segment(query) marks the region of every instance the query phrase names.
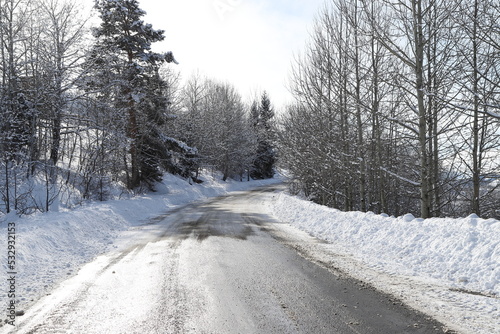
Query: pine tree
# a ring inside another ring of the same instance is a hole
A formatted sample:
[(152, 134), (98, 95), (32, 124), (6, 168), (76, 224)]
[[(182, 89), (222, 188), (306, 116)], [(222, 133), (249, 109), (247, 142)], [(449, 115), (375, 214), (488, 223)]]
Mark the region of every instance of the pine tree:
[(271, 105), (271, 102), (266, 92), (264, 92), (261, 98), (260, 104), (254, 103), (251, 110), (252, 124), (256, 133), (258, 142), (257, 147), (256, 157), (253, 163), (251, 174), (252, 178), (259, 179), (263, 179), (272, 178), (275, 173), (274, 167), (276, 160), (275, 150), (273, 145), (274, 137), (272, 125), (272, 121), (274, 117), (274, 111)]
[(160, 98), (156, 99), (151, 97), (152, 91), (148, 86), (156, 80), (159, 66), (164, 63), (176, 62), (171, 52), (161, 54), (151, 51), (151, 44), (164, 40), (164, 31), (153, 29), (151, 24), (145, 24), (141, 17), (145, 15), (137, 0), (96, 0), (95, 6), (103, 23), (93, 31), (96, 41), (90, 58), (87, 65), (95, 74), (94, 79), (87, 82), (87, 86), (96, 88), (101, 90), (101, 97), (105, 95), (119, 108), (123, 109), (126, 119), (126, 135), (128, 139), (130, 167), (127, 171), (129, 188), (134, 188), (140, 185), (141, 181), (154, 181), (158, 179), (159, 173), (158, 169), (159, 157), (154, 154), (160, 150), (151, 147), (153, 143), (158, 142), (159, 133), (157, 129), (151, 130), (150, 126), (158, 126), (163, 123), (160, 110), (152, 112), (151, 103), (160, 109), (165, 106)]

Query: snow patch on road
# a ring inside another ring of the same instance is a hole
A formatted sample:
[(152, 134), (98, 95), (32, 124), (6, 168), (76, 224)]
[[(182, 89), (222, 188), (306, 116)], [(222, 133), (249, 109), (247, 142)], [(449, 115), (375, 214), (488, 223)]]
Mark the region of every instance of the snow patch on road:
[(127, 245), (126, 235), (133, 229), (148, 223), (150, 219), (188, 203), (226, 194), (232, 191), (240, 191), (266, 184), (280, 182), (279, 180), (240, 182), (229, 180), (225, 182), (220, 181), (221, 176), (209, 174), (203, 177), (204, 183), (190, 185), (186, 180), (167, 174), (155, 193), (146, 194), (129, 199), (104, 202), (92, 202), (74, 210), (42, 213), (21, 217), (11, 214), (0, 218), (0, 304), (2, 308), (0, 318), (2, 322), (7, 316), (6, 306), (10, 300), (7, 273), (11, 271), (7, 266), (7, 253), (8, 223), (14, 223), (16, 231), (15, 238), (15, 265), (16, 277), (15, 290), (16, 310), (25, 310), (63, 281), (77, 274), (81, 267), (103, 253)]

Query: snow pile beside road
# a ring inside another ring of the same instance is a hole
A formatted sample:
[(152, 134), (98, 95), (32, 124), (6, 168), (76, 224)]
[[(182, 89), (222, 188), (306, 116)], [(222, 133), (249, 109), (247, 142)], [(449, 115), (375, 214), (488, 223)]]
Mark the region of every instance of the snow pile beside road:
[(291, 224), (321, 239), (328, 241), (371, 266), (392, 274), (423, 277), (441, 280), (453, 287), (491, 295), (500, 296), (500, 222), (492, 219), (487, 220), (481, 219), (474, 215), (466, 218), (458, 219), (443, 218), (417, 219), (410, 214), (397, 218), (358, 212), (343, 212), (322, 206), (281, 193), (271, 209), (277, 219)]
[[(8, 251), (8, 223), (15, 228), (15, 264), (13, 268), (16, 273), (15, 292), (15, 299), (18, 303), (17, 310), (24, 310), (36, 300), (49, 292), (58, 283), (76, 274), (81, 266), (101, 254), (111, 249), (119, 235), (132, 227), (147, 223), (148, 219), (162, 214), (176, 207), (198, 200), (226, 194), (230, 191), (243, 190), (261, 185), (279, 181), (280, 180), (241, 182), (231, 181), (225, 182), (219, 181), (220, 177), (206, 176), (202, 177), (205, 183), (189, 185), (186, 180), (170, 175), (165, 175), (164, 182), (157, 187), (157, 192), (123, 200), (114, 200), (106, 202), (93, 202), (71, 211), (50, 212), (43, 214), (39, 213), (21, 218), (11, 214), (0, 218), (0, 305), (6, 306), (10, 300), (7, 273), (13, 271), (8, 265), (7, 257)], [(4, 319), (5, 311), (0, 320)]]
[(312, 253), (321, 261), (341, 270), (356, 278), (368, 282), (379, 290), (389, 293), (413, 307), (432, 316), (462, 333), (500, 334), (500, 222), (492, 219), (484, 220), (474, 215), (461, 219), (437, 218), (422, 220), (409, 214), (398, 218), (359, 212), (343, 212), (315, 204), (280, 192), (267, 206), (279, 221), (287, 223), (320, 239), (328, 241), (328, 244), (319, 244), (327, 253)]

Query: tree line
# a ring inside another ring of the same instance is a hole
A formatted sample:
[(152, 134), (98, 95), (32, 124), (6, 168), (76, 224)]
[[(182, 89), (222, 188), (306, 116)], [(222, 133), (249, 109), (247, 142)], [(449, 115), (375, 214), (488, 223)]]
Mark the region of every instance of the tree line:
[(473, 213), (487, 217), (499, 217), (500, 126), (500, 3), (492, 0), (369, 0), (330, 0), (317, 15), (310, 41), (301, 55), (297, 56), (292, 69), (291, 88), (296, 100), (281, 119), (280, 146), (282, 161), (293, 177), (293, 188), (319, 203), (344, 210), (358, 210), (397, 215), (411, 212), (424, 218), (435, 216), (460, 216)]
[(164, 32), (143, 21), (144, 13), (137, 0), (95, 0), (95, 8), (101, 23), (90, 30), (78, 2), (73, 0), (0, 0), (0, 212), (21, 214), (56, 209), (59, 203), (70, 207), (88, 199), (105, 200), (110, 197), (143, 189), (153, 190), (165, 172), (176, 174), (198, 183), (201, 168), (211, 168), (222, 172), (224, 178), (273, 177), (275, 150), (271, 143), (271, 123), (274, 113), (268, 96), (265, 92), (251, 105), (247, 105), (234, 87), (230, 84), (194, 76), (184, 85), (180, 85), (179, 74), (172, 68), (177, 61), (172, 52), (159, 53), (151, 50), (153, 44), (164, 40)]

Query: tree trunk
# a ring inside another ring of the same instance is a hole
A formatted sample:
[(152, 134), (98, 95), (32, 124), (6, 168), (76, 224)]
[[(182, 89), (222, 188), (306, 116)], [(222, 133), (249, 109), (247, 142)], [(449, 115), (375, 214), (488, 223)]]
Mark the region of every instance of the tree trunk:
[(139, 148), (138, 141), (139, 131), (135, 106), (135, 100), (133, 95), (133, 83), (135, 76), (133, 58), (134, 57), (132, 51), (128, 51), (128, 66), (127, 71), (129, 71), (127, 80), (126, 95), (128, 99), (127, 103), (128, 115), (128, 136), (130, 140), (130, 147), (129, 152), (131, 156), (131, 164), (130, 181), (127, 188), (132, 189), (140, 186)]
[(424, 88), (424, 44), (425, 44), (423, 32), (423, 18), (422, 5), (420, 0), (412, 0), (414, 20), (414, 31), (415, 53), (415, 64), (416, 88), (418, 107), (419, 129), (420, 163), (420, 193), (421, 217), (425, 219), (431, 217), (431, 202), (429, 180), (429, 159), (427, 149), (427, 114), (424, 101), (425, 99)]
[(353, 23), (355, 48), (354, 51), (354, 55), (356, 83), (355, 89), (356, 109), (357, 135), (357, 147), (359, 163), (359, 186), (360, 208), (361, 212), (366, 212), (366, 160), (364, 154), (364, 145), (361, 103), (361, 86), (360, 67), (361, 65), (359, 59), (359, 38), (358, 15), (358, 10), (357, 1), (355, 1), (354, 9), (353, 13), (354, 17)]
[(134, 102), (131, 97), (131, 101), (129, 103), (129, 118), (128, 122), (129, 128), (130, 150), (129, 150), (131, 157), (131, 166), (130, 181), (128, 186), (130, 190), (140, 185), (139, 160), (138, 153), (138, 130), (137, 119), (135, 110), (134, 106)]
[(479, 123), (480, 111), (479, 112), (480, 103), (478, 94), (479, 92), (479, 82), (478, 59), (478, 40), (477, 36), (478, 22), (478, 0), (475, 0), (474, 5), (473, 30), (473, 75), (474, 112), (473, 127), (473, 148), (472, 152), (473, 158), (472, 177), (473, 189), (471, 211), (479, 216), (481, 215), (480, 206), (480, 177), (481, 173), (480, 166)]
[(5, 190), (4, 199), (6, 208), (6, 212), (7, 214), (10, 213), (10, 198), (9, 179), (9, 160), (7, 159), (5, 159)]

